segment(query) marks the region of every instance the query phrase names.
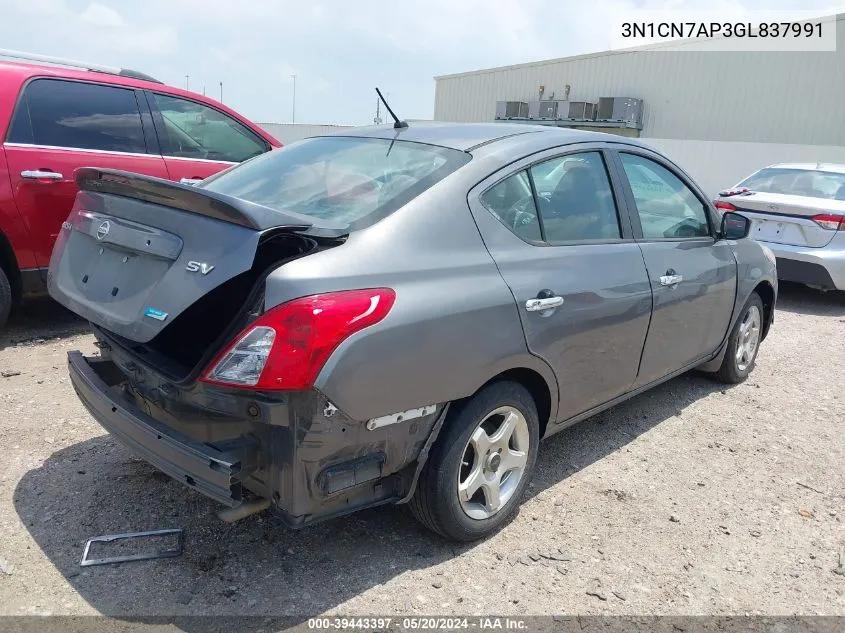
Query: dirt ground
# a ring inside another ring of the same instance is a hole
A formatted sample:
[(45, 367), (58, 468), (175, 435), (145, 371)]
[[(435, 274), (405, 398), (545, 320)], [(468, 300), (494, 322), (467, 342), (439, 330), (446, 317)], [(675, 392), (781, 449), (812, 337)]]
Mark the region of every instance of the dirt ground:
[[(270, 516), (255, 516), (232, 526), (214, 516), (221, 507), (161, 475), (108, 437), (86, 413), (69, 384), (64, 362), (67, 350), (94, 351), (86, 325), (50, 302), (37, 302), (18, 315), (0, 337), (0, 614), (110, 614), (118, 617), (192, 614), (343, 615), (500, 614), (845, 614), (845, 438), (845, 294), (783, 286), (774, 329), (763, 344), (756, 369), (747, 382), (729, 390), (696, 374), (683, 376), (551, 438), (541, 446), (536, 475), (517, 519), (499, 534), (477, 545), (449, 545), (418, 526), (403, 507), (375, 509), (299, 531), (287, 530)], [(83, 569), (79, 564), (85, 540), (96, 535), (172, 527), (185, 528), (185, 551), (181, 557)]]

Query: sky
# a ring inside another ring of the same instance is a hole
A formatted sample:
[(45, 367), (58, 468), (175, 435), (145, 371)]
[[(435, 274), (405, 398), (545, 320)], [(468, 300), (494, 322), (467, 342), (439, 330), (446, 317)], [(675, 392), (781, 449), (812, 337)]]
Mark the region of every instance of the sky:
[(223, 101), (254, 121), (288, 123), (294, 118), (292, 75), (296, 75), (295, 122), (304, 123), (372, 124), (376, 103), (375, 86), (379, 86), (398, 115), (409, 119), (431, 119), (434, 107), (434, 76), (498, 66), (600, 51), (610, 48), (612, 21), (622, 12), (641, 7), (651, 9), (803, 9), (810, 15), (824, 14), (831, 3), (816, 4), (811, 0), (569, 0), (233, 0), (0, 0), (0, 47), (140, 70), (172, 85), (188, 88), (218, 98), (223, 81)]

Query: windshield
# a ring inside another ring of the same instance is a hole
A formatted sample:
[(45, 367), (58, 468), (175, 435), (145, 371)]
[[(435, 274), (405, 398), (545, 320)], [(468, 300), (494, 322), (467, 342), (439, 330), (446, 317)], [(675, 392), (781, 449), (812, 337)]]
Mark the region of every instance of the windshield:
[(340, 225), (355, 229), (370, 225), (385, 217), (470, 160), (470, 154), (457, 150), (412, 142), (350, 137), (319, 137), (298, 142), (262, 155), (208, 179), (200, 187), (253, 202), (273, 209), (305, 215), (333, 225)]
[(775, 193), (827, 199), (845, 200), (845, 174), (841, 173), (812, 170), (781, 168), (764, 168), (751, 176), (737, 186), (756, 192)]

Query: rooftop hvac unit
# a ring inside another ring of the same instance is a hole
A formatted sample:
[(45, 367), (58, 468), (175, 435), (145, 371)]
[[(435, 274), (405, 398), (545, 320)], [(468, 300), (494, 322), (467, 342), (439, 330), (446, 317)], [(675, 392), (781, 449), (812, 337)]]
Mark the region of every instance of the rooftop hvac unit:
[(589, 102), (578, 102), (574, 101), (570, 102), (568, 116), (569, 119), (585, 120), (595, 120), (596, 116), (596, 104)]
[(496, 104), (496, 112), (495, 119), (526, 118), (528, 117), (528, 103), (519, 101), (498, 101)]
[(636, 124), (638, 127), (642, 125), (643, 102), (642, 99), (619, 97), (599, 97), (597, 120), (607, 121), (622, 121)]
[(560, 119), (568, 117), (569, 107), (569, 102), (561, 100), (542, 100), (529, 102), (528, 117), (532, 119)]

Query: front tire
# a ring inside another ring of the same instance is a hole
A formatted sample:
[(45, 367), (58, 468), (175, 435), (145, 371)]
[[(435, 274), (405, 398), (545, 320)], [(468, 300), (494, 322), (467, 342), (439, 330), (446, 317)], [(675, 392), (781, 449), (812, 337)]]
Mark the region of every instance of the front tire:
[(720, 367), (714, 375), (719, 381), (730, 384), (737, 384), (743, 382), (753, 369), (762, 336), (764, 317), (764, 310), (762, 300), (757, 293), (753, 292), (744, 306), (730, 336), (724, 358)]
[(523, 386), (515, 382), (501, 381), (487, 386), (461, 406), (452, 410), (421, 474), (416, 491), (409, 505), (415, 517), (429, 529), (451, 540), (466, 542), (483, 538), (497, 531), (514, 518), (534, 470), (539, 442), (539, 422), (535, 401)]

